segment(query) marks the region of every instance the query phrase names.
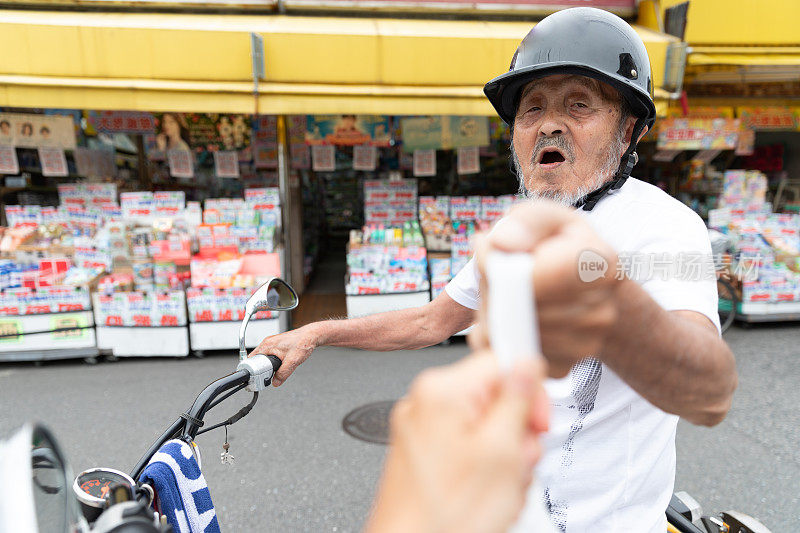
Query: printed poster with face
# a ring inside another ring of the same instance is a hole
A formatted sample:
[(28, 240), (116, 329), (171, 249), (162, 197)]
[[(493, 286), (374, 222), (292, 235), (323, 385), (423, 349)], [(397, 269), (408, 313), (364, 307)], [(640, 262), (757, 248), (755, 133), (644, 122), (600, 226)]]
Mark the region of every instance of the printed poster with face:
[(60, 148), (46, 147), (39, 147), (38, 150), (43, 176), (48, 176), (61, 177), (68, 176), (68, 169), (64, 150)]
[(167, 155), (171, 176), (179, 178), (190, 178), (194, 177), (194, 173), (192, 153), (187, 150), (168, 150)]
[(15, 148), (13, 146), (5, 145), (0, 145), (0, 174), (14, 175), (19, 173), (19, 166)]
[(413, 174), (417, 177), (428, 177), (436, 175), (436, 150), (415, 150), (413, 157)]
[(323, 144), (353, 146), (365, 144), (369, 145), (386, 147), (392, 145), (390, 118), (385, 116), (355, 115), (308, 115), (307, 120), (307, 127), (305, 142), (310, 145), (319, 145)]
[(335, 162), (335, 147), (332, 145), (316, 145), (312, 147), (312, 169), (317, 172), (322, 171), (335, 171), (336, 167)]
[(238, 156), (235, 151), (217, 151), (212, 154), (214, 155), (215, 171), (216, 175), (221, 178), (236, 178), (240, 177)]
[(373, 171), (377, 167), (378, 153), (377, 146), (359, 145), (353, 147), (353, 166), (354, 170), (369, 171)]
[(0, 113), (0, 144), (34, 148), (39, 147), (56, 147), (64, 149), (72, 149), (76, 148), (75, 126), (72, 116), (58, 115), (48, 115)]
[(480, 172), (479, 147), (466, 147), (464, 148), (459, 148), (457, 152), (457, 173), (460, 175), (474, 174)]
[(250, 158), (251, 125), (249, 115), (235, 114), (173, 113), (155, 114), (155, 135), (148, 136), (146, 141), (149, 158), (155, 160), (163, 160), (168, 150), (189, 150), (197, 153), (205, 151), (234, 150), (240, 153), (240, 157)]

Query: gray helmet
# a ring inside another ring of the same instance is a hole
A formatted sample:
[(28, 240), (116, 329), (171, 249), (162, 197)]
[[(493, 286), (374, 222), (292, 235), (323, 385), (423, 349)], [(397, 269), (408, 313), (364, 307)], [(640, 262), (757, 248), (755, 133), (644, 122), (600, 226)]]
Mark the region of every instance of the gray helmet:
[(586, 7), (578, 7), (561, 10), (544, 18), (526, 35), (515, 52), (508, 72), (497, 77), (485, 85), (484, 92), (502, 119), (509, 125), (513, 125), (522, 88), (532, 80), (553, 74), (576, 74), (593, 78), (606, 83), (617, 89), (626, 101), (637, 118), (632, 139), (614, 179), (575, 205), (589, 211), (606, 193), (622, 186), (638, 160), (635, 150), (638, 138), (645, 126), (652, 129), (656, 116), (649, 59), (644, 43), (630, 25), (617, 16), (601, 9)]
[(520, 90), (532, 80), (554, 74), (577, 74), (597, 79), (616, 88), (626, 100), (637, 117), (644, 120), (644, 125), (651, 127), (655, 120), (656, 111), (652, 96), (652, 83), (649, 59), (645, 46), (638, 34), (623, 20), (617, 16), (601, 9), (586, 7), (564, 9), (543, 19), (524, 38), (515, 52), (509, 71), (486, 84), (484, 92), (502, 119), (509, 124), (514, 123)]

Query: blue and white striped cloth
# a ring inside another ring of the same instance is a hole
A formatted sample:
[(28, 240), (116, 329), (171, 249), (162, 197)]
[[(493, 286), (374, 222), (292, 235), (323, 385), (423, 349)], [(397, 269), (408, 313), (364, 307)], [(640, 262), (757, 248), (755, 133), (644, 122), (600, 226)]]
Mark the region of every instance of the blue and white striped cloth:
[(141, 475), (141, 480), (152, 484), (157, 494), (161, 513), (166, 516), (169, 523), (177, 533), (220, 533), (220, 528), (207, 484), (189, 445), (185, 442), (177, 439), (166, 442), (151, 459)]

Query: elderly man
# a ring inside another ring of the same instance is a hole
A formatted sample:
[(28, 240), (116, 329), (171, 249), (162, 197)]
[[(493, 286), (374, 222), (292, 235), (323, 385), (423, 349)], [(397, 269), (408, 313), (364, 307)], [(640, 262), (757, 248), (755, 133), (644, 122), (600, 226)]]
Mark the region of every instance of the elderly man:
[[(666, 528), (664, 513), (673, 490), (675, 463), (674, 439), (678, 415), (696, 424), (713, 425), (721, 421), (729, 409), (737, 380), (733, 356), (719, 336), (715, 280), (697, 272), (649, 274), (637, 267), (658, 261), (687, 262), (711, 253), (705, 226), (693, 212), (655, 187), (628, 177), (637, 161), (636, 144), (655, 120), (649, 61), (642, 41), (629, 25), (612, 14), (588, 7), (563, 10), (543, 19), (521, 42), (508, 72), (491, 81), (484, 90), (501, 117), (513, 128), (512, 152), (522, 194), (535, 200), (512, 211), (488, 237), (494, 247), (534, 254), (534, 286), (543, 351), (552, 378), (546, 384), (553, 411), (538, 472), (552, 519), (561, 531), (616, 531), (663, 532)], [(481, 276), (473, 261), (458, 274), (439, 297), (426, 306), (350, 320), (325, 321), (265, 339), (254, 352), (275, 354), (284, 361), (275, 381), (278, 386), (320, 345), (380, 350), (412, 349), (435, 344), (474, 323), (479, 305)], [(521, 530), (535, 530), (522, 513)]]

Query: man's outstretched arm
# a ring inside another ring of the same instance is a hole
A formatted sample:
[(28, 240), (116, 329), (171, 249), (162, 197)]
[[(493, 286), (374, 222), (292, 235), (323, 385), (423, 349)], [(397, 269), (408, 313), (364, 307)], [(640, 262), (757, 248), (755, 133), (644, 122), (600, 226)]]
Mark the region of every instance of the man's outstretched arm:
[(335, 346), (377, 351), (387, 351), (407, 349), (416, 349), (439, 343), (456, 333), (472, 325), (476, 312), (455, 302), (446, 292), (442, 292), (435, 300), (423, 306), (351, 319), (333, 320), (312, 323), (297, 329), (266, 338), (251, 352), (277, 355), (283, 362), (273, 382), (278, 387), (310, 356), (314, 349), (320, 346)]
[[(584, 219), (572, 211), (548, 202), (538, 202), (516, 207), (506, 218), (504, 225), (487, 236), (478, 254), (479, 265), (491, 250), (532, 253), (535, 261), (534, 283), (543, 354), (548, 359), (551, 377), (565, 376), (574, 364), (586, 357), (596, 357), (612, 369), (637, 392), (660, 409), (683, 417), (696, 424), (713, 425), (721, 421), (730, 407), (737, 380), (734, 358), (730, 350), (708, 318), (695, 311), (667, 311), (642, 287), (634, 281), (609, 275), (589, 281), (580, 280), (577, 268), (581, 254), (588, 250), (607, 265), (609, 272), (616, 272), (617, 253), (596, 234)], [(475, 336), (486, 346), (486, 334), (483, 330)]]

